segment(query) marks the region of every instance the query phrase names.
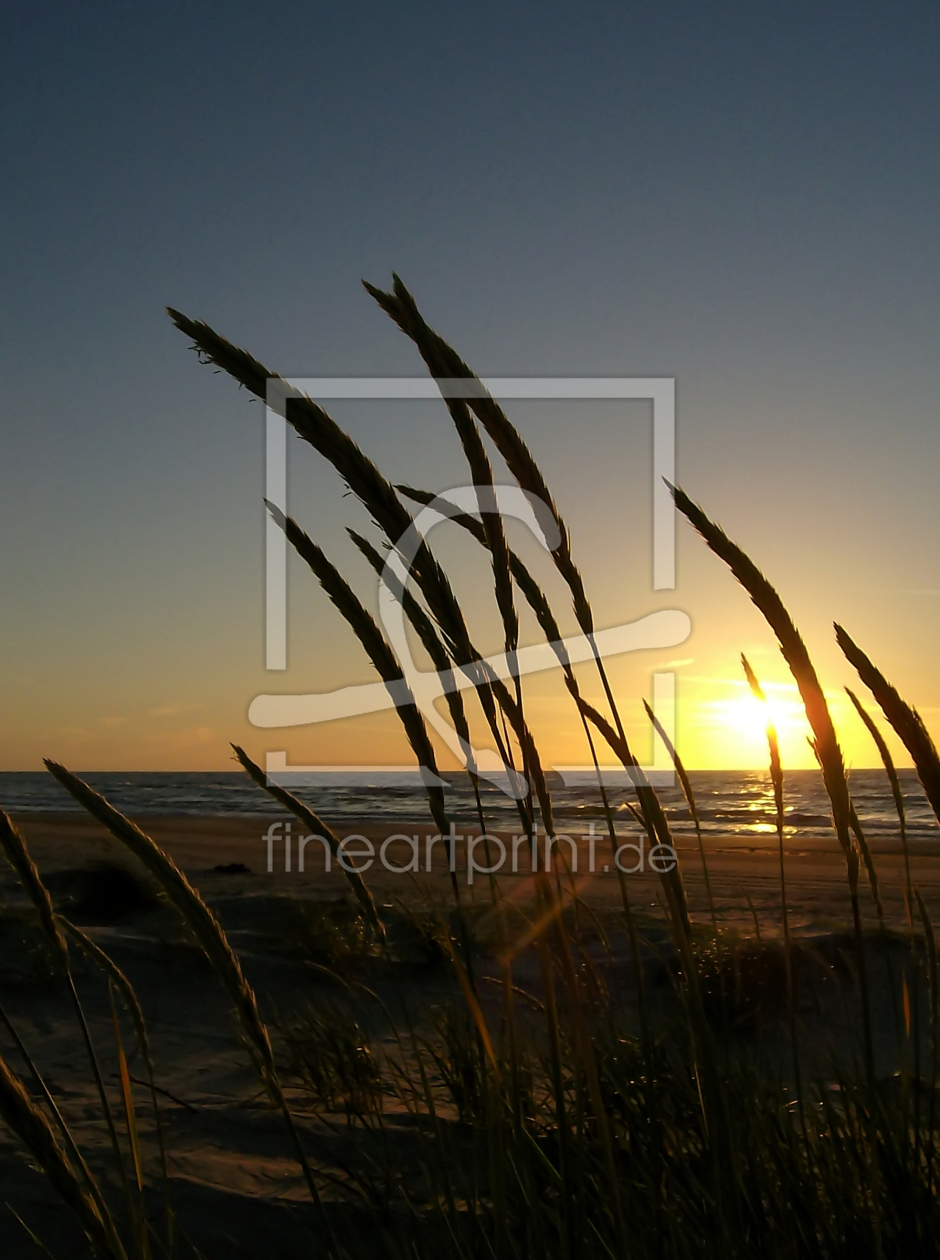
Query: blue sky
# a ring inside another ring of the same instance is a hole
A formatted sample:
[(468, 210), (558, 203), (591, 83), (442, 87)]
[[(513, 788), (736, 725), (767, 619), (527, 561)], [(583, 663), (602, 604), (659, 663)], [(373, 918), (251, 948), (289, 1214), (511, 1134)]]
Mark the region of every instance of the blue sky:
[[(262, 668), (261, 410), (196, 362), (162, 311), (166, 303), (207, 321), (281, 372), (298, 375), (413, 375), (421, 365), (358, 283), (401, 273), (432, 322), (483, 375), (671, 375), (679, 382), (679, 479), (778, 582), (833, 689), (852, 679), (832, 644), (831, 619), (842, 619), (929, 719), (940, 712), (938, 526), (938, 170), (940, 13), (925, 5), (386, 5), (69, 6), (9, 7), (2, 64), (4, 417), (0, 488), (2, 627), (0, 631), (0, 768), (33, 768), (48, 754), (79, 768), (221, 768), (230, 737), (266, 747), (244, 718), (251, 696), (271, 685)], [(646, 541), (643, 440), (620, 432), (618, 418), (523, 407), (517, 417), (570, 520), (585, 570), (608, 625), (665, 604), (625, 556)], [(679, 669), (680, 727), (692, 765), (762, 756), (759, 743), (729, 728), (716, 742), (707, 728), (738, 696), (737, 654), (744, 648), (771, 681), (786, 682), (771, 641), (739, 589), (683, 526), (675, 604), (695, 623)], [(460, 480), (460, 461), (443, 413), (351, 409), (346, 417), (357, 438), (395, 474), (442, 487)], [(310, 690), (369, 677), (361, 656), (299, 570), (292, 574), (292, 664), (283, 689)], [(296, 514), (346, 562), (341, 525), (361, 518), (311, 452), (292, 451)], [(394, 727), (377, 720), (341, 733), (292, 735), (297, 757), (370, 749), (378, 760), (396, 760)], [(638, 703), (655, 662), (623, 663), (620, 684)], [(874, 759), (847, 715), (845, 739), (858, 765)], [(790, 757), (804, 756), (796, 725)]]

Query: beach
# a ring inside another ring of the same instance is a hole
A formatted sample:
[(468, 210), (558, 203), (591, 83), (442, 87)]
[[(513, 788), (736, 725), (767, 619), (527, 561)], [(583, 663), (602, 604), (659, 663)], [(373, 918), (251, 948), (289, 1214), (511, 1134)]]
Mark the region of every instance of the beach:
[[(260, 814), (236, 816), (136, 816), (135, 821), (204, 889), (217, 889), (223, 879), (243, 893), (321, 899), (349, 892), (341, 867), (334, 860), (328, 873), (323, 844), (305, 845), (303, 870), (298, 869), (297, 843), (306, 830), (287, 815)], [(370, 841), (374, 855), (364, 875), (378, 902), (419, 901), (428, 894), (445, 901), (451, 894), (448, 850), (439, 841), (429, 844), (438, 833), (421, 817), (387, 820), (363, 816), (331, 820), (338, 839), (361, 836)], [(749, 896), (769, 937), (779, 933), (780, 878), (778, 838), (769, 832), (706, 837), (705, 848), (712, 890), (723, 923), (754, 932), (753, 916), (746, 903)], [(804, 839), (798, 834), (784, 837), (785, 873), (793, 927), (810, 933), (846, 923), (849, 903), (845, 861), (834, 835)], [(122, 848), (92, 817), (76, 813), (29, 813), (15, 816), (42, 871), (122, 857)], [(573, 873), (579, 894), (593, 905), (614, 908), (623, 901), (608, 838), (598, 826), (593, 845), (571, 829), (577, 844), (577, 865)], [(870, 846), (876, 865), (887, 924), (898, 928), (904, 923), (904, 855), (897, 837), (871, 837)], [(532, 883), (529, 849), (513, 840), (519, 832), (495, 827), (491, 834), (503, 841), (506, 859), (495, 873), (509, 897), (526, 899)], [(693, 917), (708, 917), (709, 909), (696, 836), (685, 831), (673, 834)], [(930, 908), (940, 904), (940, 842), (916, 847), (910, 857), (912, 878)], [(624, 876), (631, 900), (647, 908), (657, 907), (659, 878), (647, 865), (645, 870)], [(458, 834), (456, 868), (466, 886), (467, 838), (475, 841), (480, 831), (467, 824)], [(479, 869), (466, 895), (487, 896), (488, 874)], [(286, 871), (284, 837), (289, 824), (292, 837), (291, 869)], [(362, 866), (369, 858), (355, 855), (363, 846), (352, 843), (348, 865)], [(246, 875), (220, 873), (216, 867), (246, 866)], [(555, 848), (574, 866), (572, 848), (566, 843)], [(474, 844), (474, 859), (485, 868), (482, 843)], [(620, 859), (625, 869), (637, 863), (633, 850)], [(637, 834), (618, 836), (619, 842), (637, 842)], [(540, 833), (539, 856), (544, 861), (544, 833)], [(865, 904), (865, 916), (875, 922), (874, 910)], [(385, 862), (378, 856), (386, 840)], [(265, 841), (275, 825), (271, 844)]]
[[(434, 944), (449, 934), (459, 946), (448, 857), (426, 821), (343, 817), (335, 830), (376, 855), (364, 877), (387, 925), (394, 964), (365, 948), (346, 877), (335, 861), (326, 872), (324, 847), (307, 843), (303, 870), (297, 869), (300, 826), (294, 819), (289, 870), (285, 869), (286, 814), (139, 817), (135, 820), (180, 866), (220, 920), (244, 966), (283, 1059), (291, 1062), (311, 1011), (352, 1022), (377, 1056), (396, 1053), (393, 1021), (407, 1016), (425, 1036), (460, 999), (460, 985)], [(234, 1022), (228, 996), (172, 909), (162, 904), (123, 904), (126, 890), (94, 886), (95, 871), (135, 868), (134, 860), (90, 816), (32, 812), (16, 819), (57, 904), (127, 973), (148, 1021), (174, 1194), (182, 1222), (195, 1243), (210, 1253), (293, 1255), (317, 1224), (301, 1174), (284, 1140), (281, 1118), (264, 1097)], [(2, 870), (5, 948), (0, 986), (4, 1007), (44, 1074), (62, 1092), (64, 1109), (94, 1168), (116, 1190), (107, 1137), (86, 1065), (76, 1047), (73, 1014), (60, 984), (38, 962), (41, 934), (10, 869)], [(791, 931), (801, 943), (815, 946), (826, 965), (807, 971), (801, 1010), (810, 1041), (817, 1036), (819, 1071), (834, 1044), (844, 1056), (857, 1052), (857, 995), (839, 960), (851, 914), (844, 860), (835, 841), (807, 844), (797, 835), (786, 839), (785, 864)], [(621, 888), (605, 838), (577, 843), (577, 870), (553, 874), (568, 916), (580, 917), (585, 953), (627, 1025), (636, 1014)], [(775, 835), (751, 835), (708, 838), (709, 878), (721, 932), (750, 958), (758, 938), (771, 945), (781, 937), (779, 854)], [(897, 948), (906, 930), (904, 857), (896, 840), (873, 843), (889, 945), (872, 947), (878, 1049), (885, 1072), (895, 1066)], [(326, 1174), (345, 1179), (368, 1149), (361, 1125), (352, 1122), (341, 1093), (311, 1108), (310, 1083), (288, 1069), (288, 1089), (304, 1140)], [(622, 878), (642, 934), (651, 1010), (666, 1031), (676, 1012), (668, 971), (677, 964), (664, 913), (661, 878), (648, 869)], [(456, 845), (455, 871), (464, 912), (472, 928), (482, 1015), (496, 1027), (500, 1021), (502, 972), (488, 874), (467, 882), (467, 834)], [(529, 925), (534, 915), (534, 883), (526, 849), (517, 847), (518, 868), (497, 873), (498, 888), (514, 938), (513, 979), (523, 1007), (544, 997)], [(0, 1143), (0, 1175), (21, 1212), (54, 1222), (65, 1238), (75, 1229), (46, 1182), (24, 1166), (8, 1133)], [(425, 1193), (420, 1139), (408, 1109), (390, 1098), (383, 1103), (383, 1146), (407, 1172), (411, 1193)], [(107, 994), (93, 966), (77, 956), (77, 983), (113, 1089), (117, 1088)], [(675, 842), (695, 932), (707, 940), (712, 919), (695, 836), (682, 833)], [(779, 998), (770, 1000), (753, 1043), (784, 1076), (788, 1061)], [(940, 909), (940, 853), (918, 853), (911, 872), (928, 908)], [(140, 1057), (130, 1051), (143, 1149), (151, 1164), (158, 1157)], [(872, 896), (862, 887), (862, 913), (869, 931), (879, 927)], [(348, 1217), (351, 1207), (327, 1191), (328, 1210)], [(460, 1127), (456, 1110), (444, 1103), (438, 1123)], [(18, 1241), (17, 1225), (0, 1223), (0, 1240)], [(512, 832), (492, 835), (512, 854)], [(417, 853), (421, 870), (405, 871)], [(575, 850), (562, 846), (573, 868)]]

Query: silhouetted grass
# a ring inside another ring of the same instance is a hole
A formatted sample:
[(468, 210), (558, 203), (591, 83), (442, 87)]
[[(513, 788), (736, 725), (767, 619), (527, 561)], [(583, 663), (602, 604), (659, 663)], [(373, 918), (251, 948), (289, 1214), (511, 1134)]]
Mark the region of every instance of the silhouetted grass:
[[(455, 878), (455, 912), (430, 903), (405, 915), (378, 907), (363, 876), (349, 876), (353, 896), (338, 909), (311, 902), (284, 924), (278, 951), (306, 963), (318, 983), (307, 1000), (269, 1025), (226, 932), (186, 876), (150, 837), (62, 766), (48, 761), (49, 771), (134, 857), (197, 940), (231, 1003), (265, 1093), (285, 1119), (287, 1146), (299, 1163), (320, 1224), (309, 1254), (446, 1258), (709, 1257), (934, 1256), (940, 1227), (937, 1085), (940, 1062), (940, 975), (932, 925), (910, 869), (900, 783), (878, 727), (852, 696), (878, 747), (895, 797), (905, 856), (909, 932), (901, 942), (863, 933), (857, 879), (863, 861), (877, 900), (878, 875), (849, 791), (838, 735), (808, 650), (777, 592), (748, 555), (678, 488), (675, 503), (746, 589), (775, 636), (800, 690), (844, 859), (853, 912), (852, 932), (815, 952), (791, 933), (784, 855), (784, 774), (775, 732), (768, 722), (768, 752), (779, 848), (782, 940), (744, 941), (720, 930), (696, 800), (679, 753), (648, 711), (678, 770), (699, 841), (710, 909), (710, 929), (691, 914), (679, 868), (660, 881), (672, 943), (659, 967), (642, 944), (624, 884), (623, 917), (640, 1020), (611, 995), (622, 961), (603, 949), (607, 936), (555, 870), (535, 870), (532, 908), (511, 907), (496, 875), (489, 884), (489, 938), (474, 933)], [(147, 1168), (116, 1002), (111, 1029), (119, 1071), (120, 1132), (103, 1087), (100, 1096), (125, 1194), (120, 1204), (96, 1181), (14, 1022), (3, 1016), (33, 1084), (33, 1095), (0, 1056), (0, 1115), (74, 1214), (96, 1254), (112, 1257), (182, 1254), (169, 1196), (159, 1233), (142, 1209), (149, 1181), (170, 1182), (163, 1144), (157, 1171)], [(471, 398), (446, 401), (478, 495), (479, 517), (457, 519), (486, 548), (508, 657), (518, 646), (517, 592), (529, 603), (550, 642), (561, 640), (557, 617), (541, 585), (509, 548), (495, 506), (495, 479), (479, 424), (522, 489), (542, 500), (559, 530), (553, 558), (584, 634), (593, 637), (593, 614), (562, 515), (527, 444), (467, 365), (427, 324), (397, 276), (391, 292), (369, 291), (414, 342), (433, 377), (469, 381)], [(532, 790), (518, 805), (523, 828), (534, 835), (536, 809), (552, 835), (553, 804), (518, 678), (511, 687), (477, 666), (473, 632), (450, 576), (420, 539), (409, 588), (393, 589), (438, 672), (470, 671), (485, 727), (506, 765), (521, 768)], [(3, 815), (0, 840), (38, 916), (53, 964), (71, 985), (70, 941), (98, 967), (127, 1011), (145, 1063), (160, 1142), (159, 1088), (141, 1000), (107, 952), (57, 911), (21, 836)], [(345, 578), (295, 522), (272, 510), (288, 537), (360, 641), (392, 695), (418, 764), (436, 773), (434, 748), (392, 648)], [(388, 479), (314, 400), (289, 396), (283, 406), (289, 423), (339, 471), (394, 549), (414, 526), (411, 514)], [(596, 736), (637, 776), (635, 814), (652, 843), (671, 843), (669, 820), (626, 739), (619, 703), (595, 651), (607, 711), (590, 704), (560, 648), (566, 686), (600, 774)], [(841, 629), (839, 641), (911, 753), (934, 809), (940, 805), (940, 764), (923, 722)], [(903, 956), (900, 1074), (878, 1076), (872, 1038), (872, 1000), (866, 953)], [(857, 1018), (849, 995), (857, 978), (865, 1071), (840, 1063), (810, 1070), (803, 1056), (806, 994), (838, 1021)], [(203, 356), (263, 398), (271, 373), (204, 324), (170, 312)], [(350, 1158), (332, 1162), (300, 1141), (299, 1116), (331, 1133), (341, 1115), (357, 1136)], [(272, 783), (242, 749), (235, 750), (250, 778), (337, 850), (338, 838), (309, 807)], [(760, 1038), (778, 1021), (793, 1049), (784, 1069), (762, 1059)], [(470, 748), (473, 729), (465, 704), (454, 691), (446, 700), (462, 747)], [(428, 806), (441, 832), (449, 825), (444, 794), (429, 779)], [(355, 544), (374, 570), (382, 568), (382, 546), (353, 531)], [(439, 985), (442, 1001), (423, 1010), (416, 970)], [(94, 1047), (76, 994), (75, 1017), (96, 1074)], [(929, 1023), (927, 1070), (922, 1072), (920, 1007)], [(397, 996), (387, 1001), (371, 983), (378, 968)], [(597, 792), (616, 843), (609, 798), (599, 781)], [(751, 688), (762, 699), (760, 683), (744, 661)], [(825, 1010), (830, 992), (847, 999)]]

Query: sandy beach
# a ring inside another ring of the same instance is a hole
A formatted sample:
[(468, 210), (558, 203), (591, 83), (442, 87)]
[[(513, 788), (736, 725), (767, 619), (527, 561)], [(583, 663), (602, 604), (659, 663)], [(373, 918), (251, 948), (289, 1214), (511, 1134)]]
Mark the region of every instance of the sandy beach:
[[(194, 1243), (211, 1254), (289, 1256), (309, 1238), (314, 1222), (303, 1181), (285, 1143), (280, 1118), (262, 1096), (219, 981), (166, 905), (121, 905), (121, 889), (89, 898), (87, 873), (117, 866), (131, 870), (135, 864), (95, 821), (78, 814), (27, 814), (17, 820), (58, 904), (127, 972), (148, 1018), (179, 1216)], [(269, 816), (139, 818), (139, 823), (182, 867), (218, 916), (246, 969), (281, 1050), (289, 1060), (290, 1031), (304, 1028), (305, 1011), (341, 1011), (365, 1030), (379, 1053), (394, 1048), (394, 1035), (382, 1010), (409, 1011), (422, 1029), (460, 996), (452, 972), (429, 952), (419, 925), (433, 918), (452, 924), (452, 886), (442, 848), (430, 871), (395, 874), (387, 866), (407, 866), (414, 847), (404, 839), (393, 840), (365, 876), (388, 924), (397, 961), (394, 974), (377, 958), (357, 955), (356, 920), (345, 911), (349, 888), (341, 870), (324, 871), (321, 848), (307, 845), (305, 869), (285, 870), (283, 841), (273, 844), (270, 872), (266, 836), (276, 819)], [(0, 875), (4, 912), (0, 993), (8, 1016), (64, 1099), (64, 1108), (98, 1170), (114, 1183), (106, 1135), (63, 988), (43, 967), (40, 935), (11, 870)], [(775, 839), (768, 836), (750, 844), (734, 838), (709, 843), (709, 871), (721, 928), (743, 943), (780, 938), (779, 867)], [(836, 845), (809, 847), (795, 837), (787, 842), (786, 871), (793, 933), (816, 943), (832, 963), (851, 919), (844, 864)], [(595, 846), (595, 873), (588, 872), (589, 845), (580, 844), (574, 885), (583, 911), (598, 926), (588, 953), (627, 1017), (634, 1001), (619, 885), (606, 841)], [(302, 1079), (295, 1075), (289, 1082), (304, 1137), (320, 1166), (339, 1175), (363, 1156), (363, 1132), (342, 1113), (312, 1107)], [(673, 1003), (664, 975), (672, 953), (662, 909), (659, 878), (648, 871), (624, 879), (648, 947), (653, 1006), (666, 1027)], [(852, 1054), (857, 1013), (851, 978), (836, 969), (808, 980), (802, 1016), (829, 1048), (835, 1023), (842, 1050)], [(461, 892), (477, 945), (484, 1012), (498, 1022), (500, 995), (490, 894), (485, 874), (467, 886), (465, 840), (456, 849)], [(6, 1132), (0, 1143), (0, 1175), (19, 1210), (32, 1220), (52, 1220), (63, 1239), (72, 1238), (74, 1227), (43, 1178), (28, 1170)], [(499, 885), (522, 943), (514, 959), (513, 981), (536, 1002), (540, 991), (535, 954), (524, 942), (534, 900), (532, 874), (520, 853), (521, 870), (499, 873)], [(91, 965), (78, 960), (78, 983), (112, 1087), (117, 1087), (106, 990)], [(874, 844), (887, 928), (904, 934), (903, 858), (896, 843)], [(886, 1070), (896, 1043), (895, 996), (885, 978), (895, 971), (890, 948), (872, 956), (878, 975), (877, 1020)], [(421, 1181), (413, 1117), (389, 1104), (384, 1116), (385, 1138), (400, 1165)], [(684, 836), (677, 847), (694, 923), (707, 933), (709, 912), (695, 838)], [(376, 853), (392, 834), (416, 836), (423, 869), (430, 829), (423, 821), (402, 827), (364, 818), (337, 830), (369, 839)], [(940, 909), (940, 853), (914, 857), (912, 874), (929, 908)], [(778, 1012), (771, 1011), (762, 1043), (773, 1062), (786, 1068)], [(142, 1114), (142, 1140), (149, 1159), (157, 1157), (153, 1124)], [(0, 1223), (0, 1240), (21, 1246), (20, 1227), (8, 1219)], [(866, 890), (862, 907), (867, 927), (878, 927), (871, 897)], [(140, 1082), (143, 1066), (131, 1052), (129, 1069)], [(326, 964), (343, 972), (339, 982), (322, 972)], [(457, 1124), (444, 1107), (441, 1123)]]
[[(306, 844), (303, 870), (298, 869), (297, 840), (304, 828), (294, 820), (291, 870), (285, 870), (284, 828), (277, 829), (270, 847), (265, 838), (274, 823), (290, 823), (289, 816), (256, 815), (208, 817), (160, 815), (135, 819), (207, 893), (223, 887), (245, 893), (319, 899), (345, 895), (349, 888), (336, 862), (327, 874), (323, 845)], [(372, 843), (374, 858), (364, 876), (378, 902), (418, 902), (429, 893), (437, 900), (451, 897), (448, 856), (441, 842), (429, 844), (436, 832), (426, 819), (392, 824), (365, 817), (333, 823), (337, 837), (365, 836)], [(780, 880), (777, 836), (765, 835), (708, 837), (706, 851), (711, 885), (722, 921), (745, 932), (754, 930), (749, 897), (768, 936), (779, 932)], [(792, 925), (803, 932), (823, 931), (847, 923), (850, 907), (844, 860), (834, 836), (826, 842), (801, 840), (797, 834), (785, 838), (785, 866)], [(123, 848), (92, 818), (77, 813), (31, 814), (16, 817), (41, 870), (60, 870), (90, 862), (123, 858)], [(577, 889), (590, 904), (612, 909), (621, 904), (621, 892), (607, 837), (599, 834), (593, 847), (578, 837)], [(887, 924), (899, 928), (903, 922), (904, 857), (897, 839), (871, 839)], [(530, 860), (526, 846), (515, 845), (516, 867), (513, 871), (513, 834), (497, 829), (507, 855), (496, 875), (508, 897), (525, 901), (531, 892)], [(694, 917), (709, 914), (700, 858), (695, 835), (676, 835), (680, 867)], [(940, 907), (940, 843), (912, 847), (911, 876), (929, 908)], [(659, 878), (648, 869), (625, 876), (631, 900), (639, 906), (658, 907)], [(467, 837), (477, 834), (469, 827), (458, 835), (456, 867), (466, 887)], [(466, 896), (488, 898), (488, 876), (480, 870)], [(216, 867), (245, 866), (250, 875), (222, 874)], [(866, 920), (876, 921), (870, 896), (862, 898)], [(350, 862), (360, 866), (368, 857), (355, 857), (362, 846), (350, 848)], [(475, 861), (485, 866), (482, 844), (475, 846)], [(636, 863), (632, 852), (621, 859), (624, 868)], [(382, 844), (388, 841), (385, 863), (379, 857)], [(417, 856), (420, 871), (407, 870)], [(561, 850), (571, 861), (572, 851), (566, 844)], [(412, 845), (394, 836), (415, 837)]]

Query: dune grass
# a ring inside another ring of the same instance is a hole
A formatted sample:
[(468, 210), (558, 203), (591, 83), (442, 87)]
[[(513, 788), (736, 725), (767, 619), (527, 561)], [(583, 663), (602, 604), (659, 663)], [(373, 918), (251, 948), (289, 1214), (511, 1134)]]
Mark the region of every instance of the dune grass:
[[(608, 939), (558, 868), (535, 870), (532, 911), (509, 905), (496, 876), (488, 884), (490, 936), (485, 944), (456, 877), (451, 908), (430, 903), (405, 926), (376, 902), (363, 877), (347, 873), (352, 897), (333, 921), (295, 923), (291, 948), (332, 985), (331, 994), (281, 1018), (266, 1013), (218, 919), (170, 856), (99, 794), (54, 761), (47, 768), (147, 872), (203, 951), (226, 995), (263, 1091), (284, 1120), (285, 1148), (296, 1158), (316, 1216), (316, 1235), (305, 1255), (431, 1257), (720, 1257), (934, 1256), (940, 1229), (937, 1087), (940, 1062), (940, 976), (933, 927), (910, 868), (901, 785), (879, 727), (851, 692), (885, 765), (904, 847), (908, 920), (897, 1075), (879, 1073), (872, 1033), (873, 940), (864, 932), (859, 877), (863, 865), (877, 900), (877, 871), (851, 796), (837, 733), (809, 652), (780, 597), (752, 559), (677, 487), (675, 503), (762, 611), (800, 690), (845, 864), (853, 921), (841, 956), (858, 981), (858, 1032), (864, 1060), (809, 1074), (802, 1056), (801, 983), (811, 984), (815, 965), (790, 932), (784, 852), (784, 775), (773, 725), (768, 724), (768, 755), (778, 835), (782, 946), (738, 942), (721, 929), (692, 784), (677, 750), (646, 708), (678, 771), (698, 837), (709, 906), (708, 922), (692, 918), (680, 868), (660, 876), (671, 946), (658, 972), (622, 879), (622, 922), (629, 946), (633, 1001), (627, 1007), (609, 989), (610, 966), (588, 944)], [(94, 1255), (119, 1258), (191, 1254), (175, 1217), (154, 1062), (141, 1003), (124, 973), (94, 940), (59, 914), (22, 837), (4, 814), (0, 842), (30, 899), (74, 1000), (77, 1034), (96, 1078), (123, 1194), (115, 1195), (93, 1174), (59, 1106), (10, 1020), (3, 1017), (33, 1084), (33, 1094), (0, 1054), (0, 1116), (72, 1211)], [(426, 323), (397, 276), (391, 291), (368, 290), (414, 343), (434, 378), (470, 381), (470, 399), (445, 401), (477, 492), (478, 514), (457, 520), (487, 551), (508, 658), (519, 646), (518, 594), (530, 605), (550, 642), (560, 641), (557, 617), (543, 589), (508, 546), (495, 505), (494, 474), (480, 427), (520, 487), (542, 500), (559, 530), (553, 558), (581, 629), (593, 643), (594, 617), (564, 521), (527, 444), (466, 364)], [(453, 692), (447, 702), (461, 742), (470, 748), (472, 723), (481, 723), (502, 756), (532, 787), (517, 807), (525, 834), (553, 833), (553, 803), (519, 679), (509, 686), (479, 666), (470, 624), (450, 577), (426, 541), (418, 542), (412, 588), (394, 592), (437, 671), (472, 673), (474, 712)], [(382, 546), (398, 549), (415, 525), (405, 500), (429, 501), (423, 491), (397, 489), (320, 406), (286, 391), (285, 417), (351, 487), (383, 537), (352, 536), (371, 568), (382, 568)], [(430, 738), (390, 645), (347, 581), (297, 523), (271, 510), (389, 687), (416, 760), (428, 770), (428, 808), (442, 833), (450, 823)], [(671, 822), (627, 741), (618, 704), (595, 647), (594, 664), (606, 708), (591, 705), (562, 652), (559, 665), (597, 767), (604, 744), (636, 778), (636, 815), (651, 844), (672, 842)], [(924, 724), (841, 628), (838, 641), (910, 752), (938, 817), (940, 763)], [(91, 959), (109, 987), (120, 1088), (108, 1093), (100, 1076), (93, 1037), (71, 978), (71, 948)], [(201, 356), (262, 398), (272, 373), (204, 324), (170, 312)], [(124, 1006), (143, 1057), (160, 1144), (158, 1166), (147, 1167), (115, 995)], [(768, 1000), (791, 1045), (789, 1070), (754, 1055), (741, 1029), (765, 1018)], [(309, 807), (271, 783), (242, 749), (238, 761), (255, 782), (337, 850), (337, 836)], [(357, 1137), (358, 1156), (338, 1170), (309, 1139), (309, 1125), (334, 1126), (338, 1115)], [(449, 998), (429, 1019), (406, 981), (409, 966), (445, 976)], [(162, 1185), (165, 1201), (158, 1228), (147, 1205), (148, 1187)], [(654, 1016), (649, 995), (658, 975), (672, 995)], [(370, 982), (376, 968), (398, 988), (391, 1003)], [(598, 799), (616, 845), (611, 805), (598, 771)], [(517, 983), (522, 958), (535, 960), (538, 985)], [(345, 915), (359, 916), (346, 948), (336, 937)], [(403, 1115), (412, 1123), (404, 1154), (397, 1125)], [(757, 698), (761, 685), (745, 660), (744, 670)]]

